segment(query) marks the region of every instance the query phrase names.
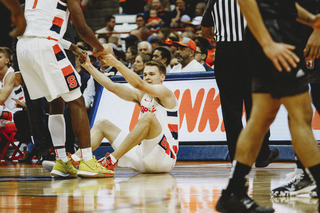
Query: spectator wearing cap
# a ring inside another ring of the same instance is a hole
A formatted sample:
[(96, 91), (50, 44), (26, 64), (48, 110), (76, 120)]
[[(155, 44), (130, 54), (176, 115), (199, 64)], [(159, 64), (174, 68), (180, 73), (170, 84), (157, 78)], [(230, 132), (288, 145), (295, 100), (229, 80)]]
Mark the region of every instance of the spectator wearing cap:
[(190, 19), (189, 22), (194, 16), (194, 14), (195, 10), (191, 8), (186, 6), (186, 4), (185, 0), (176, 0), (176, 7), (175, 9), (171, 11), (171, 17), (172, 17), (170, 25), (172, 27), (179, 27), (181, 22), (184, 21), (180, 19), (182, 19), (183, 15), (188, 15)]
[(152, 54), (152, 48), (151, 44), (147, 41), (142, 41), (138, 43), (138, 54)]
[(149, 44), (150, 43), (152, 47), (152, 53), (154, 52), (156, 48), (162, 46), (162, 42), (160, 38), (156, 36), (150, 36), (148, 40)]
[(203, 65), (202, 65), (196, 60), (195, 59), (196, 47), (196, 43), (192, 40), (188, 38), (184, 38), (177, 42), (173, 42), (173, 46), (177, 46), (176, 57), (178, 60), (179, 64), (177, 65), (172, 68), (171, 73), (182, 72), (197, 72), (206, 71)]
[(162, 62), (166, 67), (166, 71), (168, 74), (171, 70), (170, 63), (172, 58), (170, 50), (166, 47), (157, 47), (153, 53), (153, 55), (152, 60), (156, 60)]

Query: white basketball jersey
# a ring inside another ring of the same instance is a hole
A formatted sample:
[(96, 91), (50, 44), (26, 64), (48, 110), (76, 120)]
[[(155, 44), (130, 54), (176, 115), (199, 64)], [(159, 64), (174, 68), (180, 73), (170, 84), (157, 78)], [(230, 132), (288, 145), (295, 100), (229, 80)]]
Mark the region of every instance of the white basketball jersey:
[[(4, 105), (6, 109), (12, 111), (10, 112), (15, 112), (21, 110), (21, 108), (17, 108), (16, 106), (16, 102), (12, 99), (16, 99), (21, 101), (25, 101), (24, 98), (24, 93), (22, 88), (20, 84), (19, 86), (13, 88), (12, 92), (11, 93), (4, 103)], [(14, 70), (11, 66), (6, 73), (2, 81), (0, 81), (0, 87), (1, 89), (4, 87), (4, 83), (6, 78), (8, 74), (14, 72)]]
[(66, 31), (69, 16), (69, 12), (67, 8), (67, 4), (61, 1), (57, 0), (25, 0), (25, 17), (28, 24), (27, 25), (26, 30), (23, 37), (36, 37), (49, 38), (57, 40), (61, 39)]
[[(141, 106), (141, 115), (146, 112), (148, 111), (153, 113), (156, 117), (161, 125), (162, 129), (167, 140), (169, 142), (170, 148), (172, 152), (168, 153), (168, 154), (172, 155), (173, 154), (172, 158), (176, 159), (176, 155), (178, 151), (178, 144), (179, 146), (178, 137), (179, 122), (178, 111), (178, 102), (176, 101), (177, 102), (176, 106), (172, 109), (168, 109), (159, 104), (155, 99), (146, 94), (145, 93), (140, 102)], [(167, 147), (163, 147), (164, 149)], [(161, 143), (160, 146), (162, 146)]]

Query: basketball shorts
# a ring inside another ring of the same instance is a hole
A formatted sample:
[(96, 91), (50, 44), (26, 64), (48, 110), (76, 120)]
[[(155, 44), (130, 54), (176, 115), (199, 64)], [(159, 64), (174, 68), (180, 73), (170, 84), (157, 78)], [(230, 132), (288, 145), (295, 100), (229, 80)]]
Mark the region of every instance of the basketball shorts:
[[(138, 145), (134, 147), (118, 160), (118, 165), (121, 167), (126, 167), (131, 169), (136, 172), (145, 173), (163, 173), (168, 172), (174, 168), (176, 161), (176, 153), (171, 153), (172, 149), (169, 140), (166, 149), (160, 144), (166, 138), (162, 131), (160, 135), (155, 138), (146, 140), (144, 140)], [(112, 144), (112, 148), (116, 149), (120, 146), (124, 139), (125, 139), (128, 133), (121, 131), (117, 137)]]
[(290, 72), (284, 71), (280, 72), (276, 69), (270, 59), (266, 57), (261, 47), (249, 30), (247, 29), (245, 33), (245, 40), (247, 55), (251, 70), (252, 70), (252, 93), (269, 93), (273, 98), (278, 99), (284, 97), (296, 95), (303, 93), (308, 91), (308, 72), (306, 68), (302, 49), (298, 48), (294, 50), (295, 54), (300, 58), (300, 62), (298, 63), (296, 68), (292, 68)]
[(17, 54), (20, 71), (30, 95), (30, 99), (36, 99), (44, 97), (50, 102), (56, 98), (61, 97), (65, 99), (65, 101), (73, 101), (81, 96), (80, 86), (81, 82), (78, 74), (68, 59), (64, 50), (56, 41), (40, 38), (33, 37), (31, 38), (20, 38), (17, 44)]

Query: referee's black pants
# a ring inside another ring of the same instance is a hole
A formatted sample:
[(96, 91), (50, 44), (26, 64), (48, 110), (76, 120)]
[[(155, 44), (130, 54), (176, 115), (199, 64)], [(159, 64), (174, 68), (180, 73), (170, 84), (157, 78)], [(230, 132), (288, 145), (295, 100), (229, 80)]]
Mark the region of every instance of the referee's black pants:
[[(215, 75), (217, 84), (220, 92), (220, 96), (222, 112), (225, 127), (230, 159), (232, 161), (234, 158), (237, 140), (240, 133), (243, 128), (242, 120), (243, 108), (243, 104), (245, 105), (246, 117), (247, 121), (249, 119), (252, 105), (251, 78), (251, 74), (245, 53), (245, 50), (242, 42), (218, 42), (216, 47), (215, 64)], [(270, 152), (269, 146), (269, 139), (270, 133), (269, 130), (264, 139), (257, 161), (265, 159), (269, 156)]]

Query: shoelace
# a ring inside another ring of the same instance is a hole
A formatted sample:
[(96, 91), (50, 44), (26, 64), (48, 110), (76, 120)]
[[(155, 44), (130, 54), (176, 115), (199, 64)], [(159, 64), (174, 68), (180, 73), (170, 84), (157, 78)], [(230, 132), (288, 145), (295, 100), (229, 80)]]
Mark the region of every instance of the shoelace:
[[(303, 179), (304, 175), (300, 173), (291, 172), (294, 174), (290, 174), (292, 173), (287, 174), (287, 176), (286, 180), (290, 181), (286, 184), (286, 186), (290, 186), (295, 183)], [(290, 179), (288, 178), (291, 177)]]

